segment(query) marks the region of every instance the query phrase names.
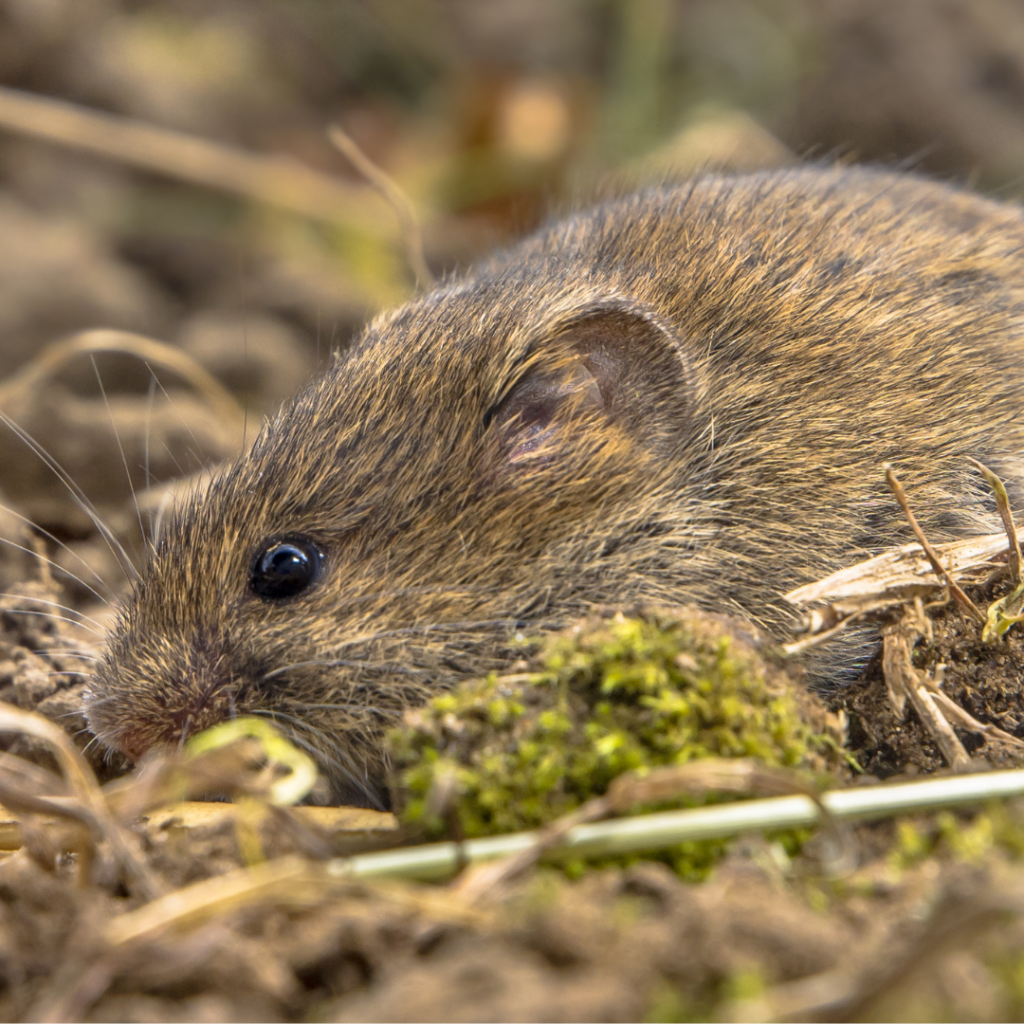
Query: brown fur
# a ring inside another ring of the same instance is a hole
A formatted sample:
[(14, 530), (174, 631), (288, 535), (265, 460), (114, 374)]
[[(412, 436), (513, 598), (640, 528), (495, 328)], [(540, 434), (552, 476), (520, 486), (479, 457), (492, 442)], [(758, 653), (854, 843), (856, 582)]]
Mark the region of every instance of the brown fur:
[[(779, 594), (909, 537), (881, 476), (884, 460), (896, 464), (927, 532), (938, 542), (972, 530), (997, 530), (990, 502), (965, 456), (980, 458), (1017, 485), (1021, 481), (1024, 219), (1018, 210), (916, 178), (856, 169), (804, 169), (694, 182), (613, 202), (559, 223), (473, 273), (377, 319), (360, 342), (281, 411), (233, 468), (180, 509), (123, 612), (88, 700), (90, 723), (102, 739), (134, 756), (239, 712), (271, 717), (317, 754), (341, 797), (380, 801), (381, 733), (407, 707), (464, 677), (483, 673), (507, 659), (516, 634), (552, 628), (598, 604), (650, 599), (738, 612), (777, 632), (789, 619)], [(289, 601), (264, 602), (247, 589), (253, 555), (268, 538), (311, 537), (325, 552), (324, 576), (311, 590)], [(840, 650), (814, 669), (822, 680), (852, 657)]]

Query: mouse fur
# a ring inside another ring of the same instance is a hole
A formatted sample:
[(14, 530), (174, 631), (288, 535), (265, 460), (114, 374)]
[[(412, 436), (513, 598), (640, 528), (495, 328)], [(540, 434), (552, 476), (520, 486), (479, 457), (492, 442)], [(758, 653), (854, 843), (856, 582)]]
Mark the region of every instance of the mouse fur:
[[(86, 699), (90, 726), (103, 741), (134, 758), (237, 714), (266, 716), (317, 757), (339, 800), (385, 806), (383, 734), (406, 710), (459, 681), (507, 665), (519, 635), (553, 630), (598, 605), (653, 601), (738, 614), (779, 636), (793, 623), (781, 594), (912, 537), (884, 482), (883, 462), (896, 467), (924, 529), (935, 543), (999, 528), (990, 494), (966, 456), (987, 463), (1021, 495), (1024, 220), (1019, 209), (914, 176), (860, 168), (807, 167), (736, 176), (708, 176), (608, 202), (559, 222), (483, 265), (376, 319), (359, 340), (272, 418), (239, 461), (177, 508), (122, 610)], [(319, 577), (299, 595), (275, 601), (256, 596), (250, 584), (255, 559), (274, 540), (312, 542), (323, 556)], [(820, 686), (840, 681), (871, 652), (861, 636), (820, 653), (811, 673)]]

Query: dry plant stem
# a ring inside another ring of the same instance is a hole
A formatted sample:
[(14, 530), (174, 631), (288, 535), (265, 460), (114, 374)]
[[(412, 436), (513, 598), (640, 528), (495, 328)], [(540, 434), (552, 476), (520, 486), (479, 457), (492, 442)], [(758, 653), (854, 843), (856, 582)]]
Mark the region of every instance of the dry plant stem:
[(256, 154), (212, 141), (13, 89), (0, 86), (0, 127), (39, 139), (85, 151), (135, 167), (271, 205), (320, 221), (374, 236), (390, 235), (366, 207), (367, 189), (351, 186), (284, 156)]
[(837, 624), (820, 632), (809, 631), (808, 635), (798, 640), (782, 645), (781, 649), (786, 657), (796, 657), (811, 648), (827, 641), (842, 632), (856, 621), (864, 617), (862, 613), (857, 613), (846, 618), (840, 619)]
[(82, 332), (64, 340), (47, 345), (38, 356), (0, 384), (0, 409), (13, 398), (35, 391), (41, 383), (59, 371), (75, 357), (103, 352), (133, 355), (144, 362), (176, 373), (197, 391), (225, 423), (237, 425), (241, 431), (245, 411), (227, 389), (192, 358), (177, 348), (130, 332), (106, 329)]
[(957, 704), (947, 695), (940, 690), (929, 688), (932, 699), (938, 706), (941, 713), (948, 719), (952, 719), (964, 729), (980, 734), (987, 740), (1000, 743), (1020, 749), (1024, 749), (1024, 741), (1006, 732), (993, 724), (980, 722)]
[(36, 795), (52, 797), (67, 795), (68, 789), (65, 780), (55, 773), (41, 766), (17, 756), (4, 752), (0, 752), (0, 774), (6, 777), (9, 783), (16, 783), (22, 791), (27, 791)]
[(354, 140), (337, 124), (328, 127), (328, 136), (331, 142), (351, 163), (374, 189), (382, 195), (392, 208), (395, 214), (410, 267), (420, 288), (426, 290), (436, 282), (425, 260), (421, 228), (413, 205), (404, 190), (366, 155)]
[(572, 812), (563, 816), (539, 832), (531, 846), (501, 860), (472, 867), (465, 871), (453, 885), (453, 891), (464, 901), (471, 903), (481, 900), (494, 893), (503, 885), (536, 866), (544, 855), (561, 845), (569, 831), (579, 825), (599, 820), (611, 813), (611, 807), (607, 796), (588, 801)]
[(1018, 585), (1021, 581), (1022, 565), (1022, 558), (1020, 546), (1007, 491), (1003, 482), (997, 475), (980, 462), (972, 458), (967, 459), (979, 470), (995, 494), (998, 510), (1008, 539), (1010, 558), (1010, 567), (1014, 583)]
[[(888, 550), (868, 560), (845, 568), (823, 579), (796, 589), (784, 595), (784, 600), (798, 607), (827, 602), (841, 607), (847, 614), (860, 609), (864, 602), (883, 601), (890, 603), (902, 603), (918, 594), (929, 593), (939, 588), (931, 564), (917, 541)], [(986, 573), (991, 570), (992, 562), (1007, 552), (1006, 535), (1004, 531), (997, 534), (972, 537), (939, 545), (936, 550), (951, 575), (958, 579), (974, 574)]]
[[(685, 842), (734, 836), (745, 832), (815, 826), (821, 823), (821, 813), (816, 803), (804, 794), (725, 803), (678, 811), (667, 811), (581, 825), (571, 830), (553, 857), (588, 858), (654, 852)], [(922, 781), (829, 791), (820, 800), (838, 821), (865, 821), (1024, 795), (1024, 769), (943, 776)], [(462, 862), (479, 863), (507, 857), (533, 847), (537, 839), (536, 831), (471, 839), (462, 844), (444, 842), (415, 847), (404, 847), (334, 859), (325, 866), (326, 877), (345, 880), (391, 877), (439, 880), (453, 877)]]
[(307, 886), (316, 870), (301, 857), (290, 856), (210, 878), (165, 895), (139, 908), (116, 917), (106, 927), (103, 938), (113, 947), (144, 941), (157, 935), (168, 927), (192, 924), (214, 914), (292, 891), (297, 892)]
[(0, 804), (4, 809), (19, 814), (37, 814), (60, 818), (67, 818), (84, 825), (93, 833), (101, 831), (94, 815), (75, 798), (54, 798), (31, 794), (11, 785), (0, 777)]
[(135, 848), (132, 840), (113, 817), (90, 767), (64, 731), (44, 717), (0, 703), (0, 730), (17, 732), (32, 736), (44, 742), (52, 751), (73, 795), (93, 818), (101, 835), (110, 845), (116, 858), (143, 896), (149, 900), (159, 895), (163, 887), (151, 873), (141, 855)]
[(920, 685), (912, 685), (909, 689), (909, 695), (916, 712), (935, 738), (947, 762), (953, 770), (963, 770), (971, 767), (971, 760), (952, 727), (937, 706), (932, 695)]
[(901, 645), (902, 638), (895, 634), (883, 637), (883, 675), (890, 703), (898, 717), (903, 717), (908, 692), (908, 688), (904, 680), (903, 669), (902, 647), (906, 646), (905, 640)]
[(913, 665), (907, 636), (897, 626), (897, 631), (889, 633), (883, 637), (883, 670), (890, 697), (898, 713), (902, 710), (905, 697), (909, 697), (920, 719), (935, 740), (948, 764), (955, 770), (962, 770), (971, 766), (970, 758), (951, 726), (936, 705), (932, 696), (921, 682), (920, 675)]
[[(751, 758), (737, 759), (710, 758), (705, 760), (654, 769), (642, 776), (630, 772), (615, 778), (604, 796), (590, 800), (537, 833), (535, 841), (531, 846), (495, 863), (482, 865), (467, 872), (453, 888), (464, 899), (471, 902), (484, 898), (515, 877), (536, 866), (543, 856), (559, 847), (573, 828), (611, 815), (628, 813), (634, 806), (671, 800), (687, 794), (701, 794), (711, 791), (730, 792), (748, 795), (755, 792), (777, 795), (799, 794), (809, 797), (818, 807), (822, 824), (831, 835), (838, 851), (843, 849), (843, 838), (835, 818), (816, 792), (794, 773), (770, 768)], [(841, 855), (837, 858), (845, 864), (848, 858)]]
[(918, 540), (925, 552), (934, 571), (947, 585), (954, 599), (968, 615), (980, 624), (984, 624), (986, 620), (984, 615), (958, 585), (951, 575), (942, 565), (935, 550), (927, 539), (912, 512), (905, 493), (891, 466), (885, 465), (886, 480)]

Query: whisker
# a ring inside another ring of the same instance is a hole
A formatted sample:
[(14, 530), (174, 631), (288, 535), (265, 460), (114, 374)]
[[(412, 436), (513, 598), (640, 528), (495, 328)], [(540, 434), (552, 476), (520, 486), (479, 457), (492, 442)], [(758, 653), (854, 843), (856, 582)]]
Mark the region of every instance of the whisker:
[(147, 361), (146, 366), (150, 374), (150, 379), (147, 391), (147, 402), (144, 429), (144, 476), (146, 491), (149, 492), (152, 488), (152, 482), (150, 452), (150, 444), (151, 422), (156, 386), (156, 378), (151, 366)]
[(25, 609), (2, 609), (12, 615), (20, 615), (44, 617), (52, 621), (58, 621), (83, 628), (100, 638), (102, 638), (105, 634), (85, 624), (67, 617), (43, 611), (36, 611)]
[(110, 606), (110, 601), (79, 577), (51, 559), (28, 547), (17, 543), (6, 538), (0, 538), (0, 542), (30, 555), (42, 562), (54, 568), (59, 572), (64, 573), (80, 584), (105, 604)]
[[(202, 455), (202, 447), (186, 417), (182, 416), (178, 408), (162, 383), (150, 366), (149, 368), (151, 373), (158, 386), (179, 420), (191, 437), (195, 445), (195, 453), (201, 465), (205, 461)], [(165, 448), (177, 467), (181, 476), (187, 475), (178, 463), (172, 452), (165, 445)]]
[(415, 594), (419, 595), (435, 593), (442, 594), (462, 594), (485, 593), (496, 588), (481, 586), (474, 587), (437, 585), (433, 586), (399, 588), (375, 593), (359, 595), (342, 603), (341, 609), (379, 599), (387, 599)]
[(108, 416), (126, 475), (127, 480), (137, 517), (141, 537), (145, 542), (146, 532), (143, 524), (141, 510), (139, 505), (135, 488), (132, 482), (130, 470), (118, 430), (113, 415), (111, 406), (96, 361), (95, 354), (91, 354), (90, 358), (101, 394), (107, 410)]
[(338, 649), (343, 649), (360, 644), (373, 642), (380, 639), (398, 636), (421, 634), (432, 632), (445, 632), (463, 630), (469, 632), (478, 631), (485, 627), (503, 627), (511, 630), (522, 628), (523, 624), (519, 619), (503, 618), (504, 619), (469, 621), (465, 622), (434, 624), (419, 626), (405, 627), (358, 636), (340, 644)]
[(53, 601), (33, 596), (8, 592), (6, 596), (14, 598), (19, 601), (25, 600), (54, 607), (66, 611), (78, 616), (82, 619), (92, 623), (95, 627), (105, 633), (105, 629), (99, 621), (72, 607)]
[(75, 657), (86, 661), (99, 662), (104, 659), (96, 655), (85, 653), (77, 649), (64, 646), (55, 646), (55, 647), (44, 649), (34, 649), (29, 652), (39, 656), (44, 656), (56, 653), (69, 657)]
[(125, 549), (82, 490), (56, 460), (28, 433), (6, 414), (0, 411), (0, 420), (20, 438), (60, 480), (103, 537), (122, 570), (130, 581), (137, 579), (139, 574)]
[(261, 683), (296, 669), (312, 667), (349, 667), (383, 673), (402, 675), (421, 678), (430, 676), (426, 671), (413, 669), (393, 663), (375, 663), (364, 661), (357, 661), (337, 659), (313, 660), (294, 663), (274, 670), (262, 676)]
[[(8, 505), (0, 503), (0, 508), (18, 519), (37, 532), (61, 547), (84, 566), (97, 580), (101, 586), (107, 586), (106, 582), (94, 567), (90, 565), (88, 561), (66, 543), (54, 535)], [(67, 569), (59, 566), (51, 560), (45, 559), (48, 563), (66, 574), (91, 592), (103, 603), (110, 605), (110, 601), (87, 584), (84, 580)], [(40, 558), (46, 557), (24, 547), (20, 549), (35, 555)]]

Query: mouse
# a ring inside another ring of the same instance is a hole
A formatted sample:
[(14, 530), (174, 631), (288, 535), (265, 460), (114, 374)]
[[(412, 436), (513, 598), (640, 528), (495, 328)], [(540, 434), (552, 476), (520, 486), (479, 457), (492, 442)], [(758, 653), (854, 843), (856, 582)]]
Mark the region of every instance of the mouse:
[[(911, 174), (854, 166), (803, 166), (739, 175), (710, 175), (613, 199), (551, 223), (521, 242), (374, 320), (356, 341), (268, 420), (246, 453), (173, 511), (116, 620), (85, 698), (89, 727), (101, 741), (134, 760), (239, 714), (265, 717), (315, 758), (337, 801), (387, 807), (385, 735), (404, 713), (449, 687), (507, 666), (525, 637), (542, 636), (602, 605), (686, 604), (741, 617), (773, 636), (784, 636), (794, 620), (782, 594), (913, 537), (883, 478), (884, 462), (898, 470), (923, 528), (935, 543), (1000, 529), (993, 501), (967, 456), (991, 466), (1019, 500), (1024, 448), (1024, 219), (1019, 208)], [(819, 651), (809, 673), (813, 686), (838, 685), (872, 650), (860, 634)]]

